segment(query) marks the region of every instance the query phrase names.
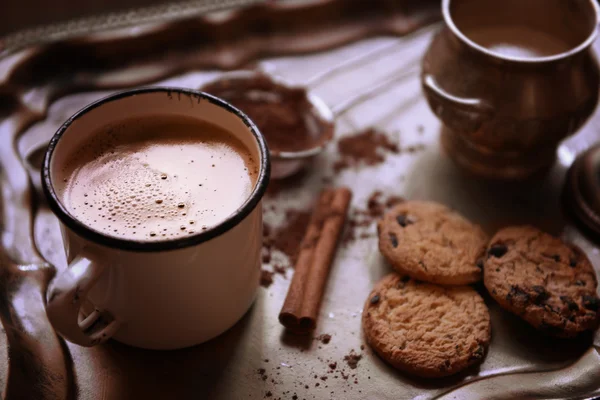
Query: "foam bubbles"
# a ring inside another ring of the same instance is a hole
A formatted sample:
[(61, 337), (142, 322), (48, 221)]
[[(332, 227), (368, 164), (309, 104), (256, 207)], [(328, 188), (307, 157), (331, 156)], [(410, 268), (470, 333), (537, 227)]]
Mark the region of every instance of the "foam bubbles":
[[(89, 226), (108, 235), (138, 240), (161, 240), (189, 235), (199, 231), (193, 227), (199, 223), (204, 231), (221, 222), (239, 207), (247, 198), (253, 186), (253, 181), (245, 170), (250, 167), (248, 153), (237, 140), (214, 127), (196, 122), (175, 123), (168, 118), (160, 118), (159, 121), (139, 123), (133, 127), (125, 123), (119, 128), (112, 129), (110, 134), (101, 131), (98, 136), (104, 135), (104, 141), (94, 138), (84, 145), (73, 158), (71, 164), (65, 168), (66, 184), (61, 195), (63, 201), (72, 214)], [(218, 155), (220, 159), (218, 167), (213, 169), (214, 162), (210, 159)], [(200, 128), (210, 127), (206, 132), (194, 133)]]

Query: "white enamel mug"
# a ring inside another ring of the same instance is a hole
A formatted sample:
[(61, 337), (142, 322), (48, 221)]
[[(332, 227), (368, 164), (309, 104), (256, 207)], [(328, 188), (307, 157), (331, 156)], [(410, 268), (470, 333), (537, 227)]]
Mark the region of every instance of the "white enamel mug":
[[(266, 142), (256, 127), (246, 115), (228, 103), (202, 92), (178, 88), (153, 87), (127, 91), (110, 96), (87, 106), (66, 121), (50, 141), (42, 168), (43, 189), (50, 207), (59, 219), (69, 266), (54, 279), (47, 292), (47, 314), (55, 330), (67, 340), (83, 346), (93, 346), (112, 338), (132, 346), (154, 349), (175, 349), (199, 344), (221, 334), (237, 322), (253, 303), (259, 283), (262, 239), (262, 213), (261, 200), (269, 179), (270, 163)], [(186, 116), (212, 123), (235, 135), (248, 149), (255, 160), (259, 160), (259, 174), (254, 189), (245, 203), (228, 218), (210, 229), (182, 238), (159, 241), (141, 241), (108, 236), (77, 220), (60, 201), (53, 182), (55, 172), (97, 128), (110, 122), (155, 115)]]

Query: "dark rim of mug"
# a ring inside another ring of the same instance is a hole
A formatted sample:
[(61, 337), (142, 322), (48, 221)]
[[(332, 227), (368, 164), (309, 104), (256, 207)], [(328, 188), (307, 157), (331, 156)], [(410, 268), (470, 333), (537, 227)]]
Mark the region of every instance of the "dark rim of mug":
[(487, 55), (504, 61), (533, 64), (538, 63), (544, 63), (562, 60), (582, 51), (592, 45), (598, 34), (598, 26), (600, 10), (600, 6), (596, 4), (596, 0), (588, 0), (587, 4), (592, 8), (594, 15), (594, 22), (592, 31), (586, 39), (578, 45), (564, 52), (549, 56), (539, 57), (517, 57), (509, 56), (498, 53), (478, 44), (467, 37), (455, 24), (452, 17), (450, 8), (453, 0), (443, 0), (442, 7), (442, 11), (445, 23), (459, 39), (471, 47)]
[[(188, 89), (172, 87), (148, 87), (118, 92), (87, 105), (72, 116), (59, 128), (50, 141), (44, 157), (42, 169), (42, 187), (49, 204), (50, 209), (54, 212), (64, 225), (83, 238), (101, 245), (122, 250), (142, 252), (150, 252), (174, 250), (192, 246), (205, 242), (226, 232), (244, 220), (255, 208), (259, 203), (266, 190), (270, 174), (270, 162), (268, 150), (265, 139), (258, 129), (246, 114), (225, 101), (204, 92)], [(110, 102), (133, 96), (155, 93), (178, 93), (207, 101), (230, 112), (242, 121), (249, 129), (258, 144), (261, 159), (259, 175), (254, 188), (248, 199), (232, 215), (216, 226), (189, 236), (174, 239), (150, 241), (124, 239), (107, 235), (84, 224), (71, 215), (59, 199), (54, 189), (50, 171), (51, 160), (56, 147), (62, 136), (71, 125), (75, 121), (96, 108)]]

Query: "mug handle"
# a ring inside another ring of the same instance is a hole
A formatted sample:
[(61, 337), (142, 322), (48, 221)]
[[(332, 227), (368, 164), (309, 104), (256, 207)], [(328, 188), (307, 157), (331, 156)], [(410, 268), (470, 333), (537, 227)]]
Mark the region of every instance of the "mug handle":
[(96, 309), (86, 318), (81, 311), (81, 306), (89, 291), (98, 280), (105, 267), (83, 256), (77, 256), (70, 264), (66, 270), (61, 272), (53, 281), (48, 289), (46, 310), (49, 320), (57, 332), (66, 339), (81, 346), (90, 347), (104, 342), (115, 334), (121, 323), (104, 312)]
[(422, 81), (424, 86), (428, 93), (436, 98), (440, 102), (447, 102), (466, 112), (473, 114), (474, 119), (480, 122), (490, 118), (494, 112), (493, 107), (484, 100), (476, 98), (466, 98), (453, 95), (441, 88), (437, 83), (433, 76), (429, 74), (425, 74)]

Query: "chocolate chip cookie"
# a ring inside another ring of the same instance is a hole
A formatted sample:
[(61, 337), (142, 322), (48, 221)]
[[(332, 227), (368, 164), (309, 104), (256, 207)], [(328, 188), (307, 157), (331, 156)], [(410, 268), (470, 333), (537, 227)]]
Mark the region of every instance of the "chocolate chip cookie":
[(501, 229), (492, 239), (487, 250), (487, 255), (484, 265), (484, 284), (494, 299), (505, 309), (519, 316), (536, 328), (558, 337), (573, 337), (584, 331), (597, 328), (600, 317), (600, 302), (596, 293), (597, 282), (594, 270), (586, 255), (576, 246), (565, 243), (559, 239), (530, 226), (518, 226)]
[(398, 205), (387, 212), (378, 224), (379, 242), (379, 249), (396, 271), (414, 278), (429, 282), (447, 285), (461, 285), (473, 283), (481, 279), (483, 258), (488, 238), (478, 225), (473, 224), (456, 212), (443, 205), (434, 202), (408, 201)]
[(491, 329), (489, 312), (483, 300), (474, 289), (468, 286), (444, 287), (426, 283), (393, 273), (386, 276), (376, 284), (365, 303), (362, 320), (365, 337), (370, 346), (386, 361), (396, 368), (420, 377), (443, 377), (457, 373), (482, 360), (490, 341)]

